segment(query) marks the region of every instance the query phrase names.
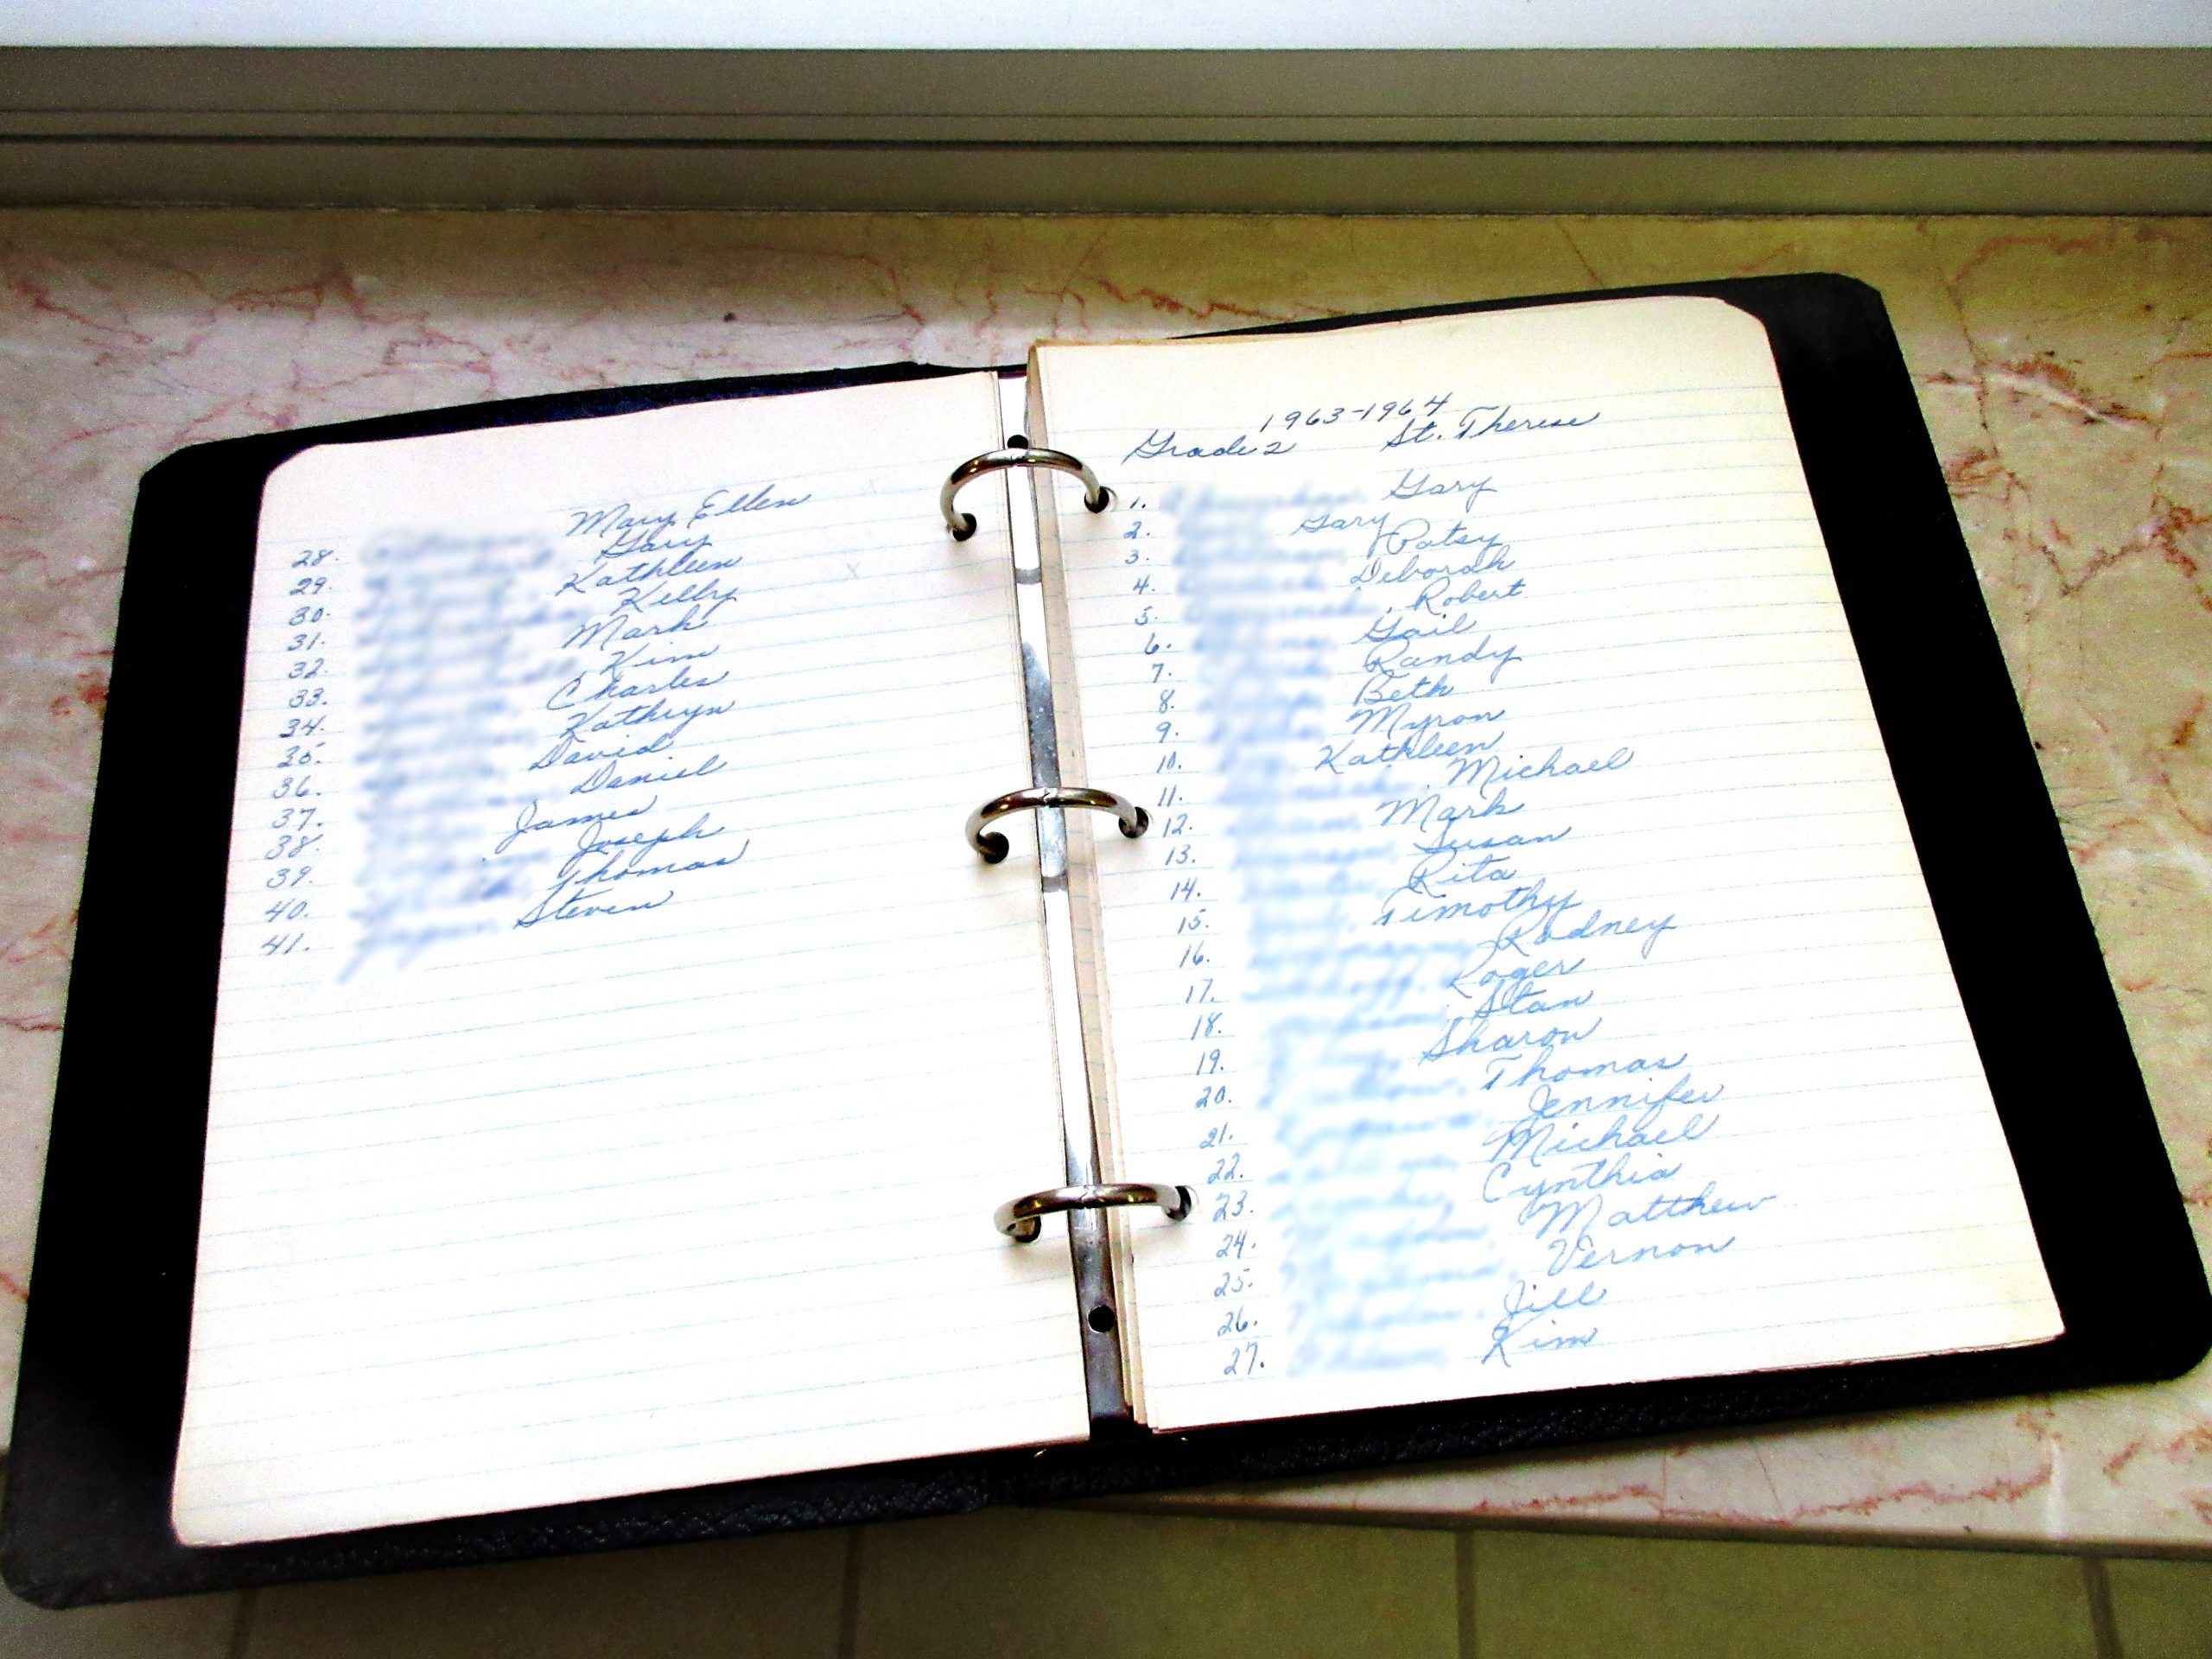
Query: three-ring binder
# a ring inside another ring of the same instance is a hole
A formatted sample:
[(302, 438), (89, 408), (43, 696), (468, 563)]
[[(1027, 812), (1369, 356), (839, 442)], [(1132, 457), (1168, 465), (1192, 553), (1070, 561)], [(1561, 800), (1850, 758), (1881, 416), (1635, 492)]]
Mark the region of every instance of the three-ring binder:
[(998, 1207), (993, 1220), (999, 1232), (1020, 1243), (1032, 1243), (1040, 1235), (1043, 1216), (1071, 1211), (1103, 1209), (1129, 1205), (1159, 1205), (1168, 1221), (1180, 1221), (1191, 1212), (1194, 1196), (1186, 1185), (1128, 1182), (1111, 1182), (1065, 1186), (1026, 1194)]

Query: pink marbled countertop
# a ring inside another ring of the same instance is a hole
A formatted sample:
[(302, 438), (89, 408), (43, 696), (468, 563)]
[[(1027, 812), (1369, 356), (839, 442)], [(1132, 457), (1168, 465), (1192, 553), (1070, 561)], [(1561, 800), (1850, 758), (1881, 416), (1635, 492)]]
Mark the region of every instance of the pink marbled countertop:
[[(139, 473), (180, 444), (300, 424), (572, 388), (910, 359), (976, 365), (1018, 359), (1035, 335), (1157, 332), (1516, 294), (1790, 270), (1843, 270), (1883, 289), (1914, 374), (2200, 1240), (2212, 1241), (2212, 222), (2178, 219), (1058, 219), (823, 216), (0, 211), (0, 1386), (11, 1389), (129, 510)], [(1160, 1505), (1842, 1533), (2212, 1551), (2212, 1366), (2171, 1383), (1656, 1445), (1174, 1496)]]

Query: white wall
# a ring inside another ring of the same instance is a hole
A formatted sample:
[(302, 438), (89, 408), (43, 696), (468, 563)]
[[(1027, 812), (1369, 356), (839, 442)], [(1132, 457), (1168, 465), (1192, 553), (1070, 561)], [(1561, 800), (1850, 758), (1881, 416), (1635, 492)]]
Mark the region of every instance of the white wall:
[(0, 14), (0, 45), (537, 46), (636, 48), (1240, 48), (2212, 46), (2212, 0), (10, 0)]

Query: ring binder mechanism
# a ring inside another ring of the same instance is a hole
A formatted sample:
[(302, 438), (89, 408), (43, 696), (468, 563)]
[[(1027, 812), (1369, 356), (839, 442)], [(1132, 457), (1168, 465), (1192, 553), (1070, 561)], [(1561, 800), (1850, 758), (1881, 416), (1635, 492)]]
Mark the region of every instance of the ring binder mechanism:
[(1090, 467), (1077, 457), (1058, 450), (1030, 446), (1025, 438), (1010, 439), (1007, 447), (971, 457), (957, 467), (947, 479), (940, 493), (940, 508), (954, 541), (966, 540), (975, 533), (977, 522), (972, 514), (956, 512), (954, 503), (958, 490), (972, 480), (995, 471), (1017, 467), (1040, 467), (1067, 472), (1078, 477), (1084, 486), (1084, 505), (1094, 513), (1105, 511), (1113, 502), (1113, 493), (1100, 482)]
[(1008, 839), (986, 828), (995, 817), (1037, 809), (1038, 879), (1053, 976), (1065, 1160), (1062, 1186), (1020, 1197), (995, 1213), (998, 1230), (1020, 1244), (1038, 1238), (1044, 1215), (1065, 1211), (1089, 1412), (1094, 1426), (1135, 1426), (1129, 1362), (1116, 1309), (1121, 1297), (1107, 1211), (1122, 1205), (1153, 1203), (1178, 1219), (1190, 1211), (1187, 1188), (1106, 1180), (1100, 1135), (1103, 1065), (1092, 1050), (1094, 1033), (1075, 1014), (1084, 999), (1071, 894), (1066, 808), (1112, 810), (1125, 838), (1143, 836), (1150, 817), (1128, 797), (1064, 782), (1043, 571), (1040, 520), (1052, 506), (1051, 490), (1037, 488), (1037, 468), (1068, 471), (1082, 480), (1087, 509), (1103, 512), (1114, 498), (1078, 457), (1014, 436), (957, 467), (943, 485), (939, 506), (956, 542), (974, 534), (976, 519), (954, 511), (955, 494), (969, 480), (1001, 469), (1028, 468), (1032, 512), (1009, 519), (1032, 784), (988, 800), (969, 816), (966, 839), (985, 863), (998, 864), (1009, 855)]
[(1168, 1221), (1180, 1221), (1191, 1213), (1194, 1198), (1190, 1188), (1185, 1185), (1123, 1182), (1062, 1186), (1024, 1195), (1000, 1206), (993, 1217), (997, 1230), (1018, 1243), (1032, 1243), (1040, 1236), (1042, 1217), (1049, 1214), (1071, 1211), (1095, 1210), (1139, 1205), (1159, 1205)]
[(1010, 848), (1006, 836), (983, 828), (992, 820), (1020, 810), (1050, 807), (1085, 807), (1116, 812), (1122, 836), (1134, 839), (1145, 834), (1151, 823), (1147, 810), (1120, 793), (1088, 787), (1042, 786), (1016, 790), (988, 800), (970, 813), (966, 824), (967, 840), (985, 862), (996, 863), (1005, 860)]

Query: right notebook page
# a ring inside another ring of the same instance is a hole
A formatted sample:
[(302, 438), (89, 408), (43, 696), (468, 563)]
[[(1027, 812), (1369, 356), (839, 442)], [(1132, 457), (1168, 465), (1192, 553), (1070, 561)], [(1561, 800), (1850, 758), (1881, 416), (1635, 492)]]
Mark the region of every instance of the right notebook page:
[(1134, 793), (1155, 820), (1145, 839), (1096, 838), (1116, 1169), (1126, 1179), (1186, 1181), (1199, 1197), (1188, 1221), (1138, 1220), (1123, 1236), (1141, 1414), (1161, 1429), (1294, 1414), (2027, 1344), (2062, 1327), (1889, 771), (1761, 326), (1717, 299), (1657, 297), (1385, 324), (1335, 334), (1038, 349), (1046, 442), (1083, 456), (1119, 495), (1114, 511), (1059, 520), (1088, 781)]

